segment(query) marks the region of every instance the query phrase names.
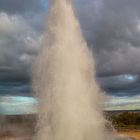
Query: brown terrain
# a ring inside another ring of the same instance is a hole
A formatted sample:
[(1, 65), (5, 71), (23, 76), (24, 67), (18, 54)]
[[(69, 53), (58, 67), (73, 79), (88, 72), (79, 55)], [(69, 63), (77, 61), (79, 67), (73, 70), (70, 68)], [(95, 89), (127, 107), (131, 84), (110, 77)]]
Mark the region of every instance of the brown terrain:
[(121, 130), (123, 131), (118, 131), (118, 134), (121, 135), (127, 135), (125, 136), (136, 138), (138, 140), (140, 140), (140, 130)]
[(34, 137), (35, 131), (35, 127), (37, 120), (36, 122), (37, 118), (36, 115), (8, 115), (4, 116), (0, 116), (0, 140), (32, 140), (33, 135)]
[[(36, 131), (35, 127), (36, 125), (37, 119), (37, 115), (9, 115), (3, 116), (5, 115), (0, 115), (0, 140), (32, 140), (34, 135), (35, 135)], [(121, 135), (126, 136), (140, 140), (140, 130), (130, 129), (123, 130), (125, 129), (120, 129), (117, 131), (117, 135)]]

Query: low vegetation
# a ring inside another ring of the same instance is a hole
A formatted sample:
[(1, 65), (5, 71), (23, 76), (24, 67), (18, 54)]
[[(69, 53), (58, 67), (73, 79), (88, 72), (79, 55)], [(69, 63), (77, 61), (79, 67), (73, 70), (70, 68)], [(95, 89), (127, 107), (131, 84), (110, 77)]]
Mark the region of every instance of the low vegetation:
[(116, 129), (133, 129), (140, 130), (140, 113), (132, 112), (122, 112), (124, 113), (120, 113), (116, 115), (112, 115), (109, 117), (109, 121), (110, 119), (113, 125)]

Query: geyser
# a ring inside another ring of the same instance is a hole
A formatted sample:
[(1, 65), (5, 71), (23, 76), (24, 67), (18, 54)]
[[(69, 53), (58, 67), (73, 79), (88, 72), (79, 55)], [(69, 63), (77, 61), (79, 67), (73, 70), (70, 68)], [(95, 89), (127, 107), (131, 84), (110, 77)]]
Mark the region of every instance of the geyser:
[(35, 90), (39, 99), (39, 109), (38, 132), (36, 138), (38, 140), (105, 140), (104, 125), (104, 119), (102, 113), (102, 96), (99, 88), (96, 82), (95, 77), (95, 70), (94, 61), (91, 53), (88, 48), (86, 43), (82, 35), (78, 21), (74, 13), (72, 0), (52, 0), (48, 18), (46, 35), (45, 36), (44, 46), (39, 56), (37, 61), (37, 65), (35, 75)]

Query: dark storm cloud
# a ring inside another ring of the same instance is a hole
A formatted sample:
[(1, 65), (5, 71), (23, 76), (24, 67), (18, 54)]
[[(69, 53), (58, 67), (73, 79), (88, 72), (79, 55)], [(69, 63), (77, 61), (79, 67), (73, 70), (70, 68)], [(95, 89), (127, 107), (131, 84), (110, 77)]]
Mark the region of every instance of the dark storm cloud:
[(15, 95), (28, 96), (32, 95), (30, 94), (31, 92), (31, 80), (30, 78), (31, 74), (25, 65), (24, 67), (20, 64), (19, 63), (19, 68), (13, 69), (9, 67), (10, 68), (6, 67), (0, 67), (0, 95)]
[[(97, 67), (97, 75), (100, 76), (118, 75), (119, 74), (126, 73), (139, 74), (140, 72), (140, 40), (140, 8), (139, 10), (140, 2), (137, 0), (132, 1), (130, 0), (91, 0), (76, 0), (76, 8), (77, 14), (81, 24), (83, 32), (86, 38), (87, 42), (89, 46), (93, 51), (96, 59)], [(0, 0), (0, 9), (3, 10), (5, 6), (5, 12), (10, 8), (17, 11), (17, 13), (25, 20), (18, 24), (19, 28), (26, 27), (26, 29), (21, 33), (25, 35), (28, 30), (32, 32), (36, 32), (40, 36), (43, 30), (42, 26), (44, 26), (42, 20), (44, 13), (36, 14), (36, 7), (40, 7), (41, 1), (34, 0), (29, 1), (15, 0), (14, 1), (8, 0), (6, 1)], [(3, 31), (2, 36), (6, 41), (5, 46), (9, 46), (10, 43), (14, 47), (3, 47), (3, 52), (7, 51), (5, 54), (9, 57), (8, 51), (9, 52), (13, 53), (13, 49), (18, 52), (15, 55), (15, 53), (10, 57), (14, 57), (22, 54), (18, 53), (23, 52), (22, 50), (26, 48), (26, 44), (21, 42), (16, 38), (9, 40), (12, 38), (11, 35), (4, 36), (5, 32)], [(36, 50), (33, 49), (29, 47), (25, 51), (36, 54)], [(35, 9), (34, 14), (31, 16), (29, 12), (30, 9)], [(20, 9), (27, 12), (25, 15), (20, 14)], [(33, 38), (33, 34), (31, 32), (28, 39)], [(24, 56), (30, 57), (30, 53), (29, 55), (25, 53), (25, 55), (21, 58), (25, 58)], [(22, 22), (26, 24), (27, 25), (22, 25)], [(24, 38), (22, 35), (21, 40)], [(7, 42), (7, 38), (10, 38), (8, 41)], [(19, 17), (19, 21), (21, 20)]]
[(31, 90), (30, 81), (32, 73), (31, 71), (35, 56), (37, 55), (40, 45), (41, 47), (42, 33), (41, 35), (42, 29), (42, 20), (44, 15), (39, 11), (43, 10), (41, 8), (41, 4), (39, 0), (28, 1), (18, 0), (5, 0), (7, 1), (0, 0), (0, 94), (8, 94), (17, 95), (15, 94), (24, 95), (28, 95)]
[(130, 97), (132, 96), (139, 95), (140, 91), (140, 77), (139, 75), (135, 75), (128, 77), (126, 76), (128, 75), (120, 75), (118, 76), (113, 76), (98, 78), (98, 81), (101, 86), (102, 89), (108, 94), (114, 96), (114, 95), (117, 96), (126, 96)]
[(131, 86), (126, 88), (126, 86), (124, 89), (120, 88), (121, 89), (117, 88), (112, 89), (114, 88), (110, 88), (104, 87), (103, 89), (107, 95), (116, 96), (121, 96), (119, 97), (124, 96), (131, 97), (137, 95), (139, 95), (140, 91), (140, 86), (139, 88), (140, 84), (139, 83), (134, 86)]
[(14, 69), (16, 70), (12, 69), (11, 70), (9, 69), (10, 70), (6, 69), (4, 70), (3, 68), (2, 71), (0, 67), (0, 81), (5, 82), (15, 82), (20, 81), (20, 82), (24, 81), (22, 82), (26, 81), (25, 82), (30, 80), (29, 75), (29, 74), (28, 70), (21, 68), (23, 69)]
[(26, 96), (30, 96), (31, 94), (30, 95), (31, 89), (31, 88), (30, 84), (26, 81), (19, 81), (21, 82), (14, 81), (16, 82), (12, 81), (8, 81), (6, 82), (0, 82), (0, 95), (17, 95)]
[[(92, 0), (84, 1), (86, 0), (81, 0), (77, 5), (78, 10), (78, 14), (83, 32), (89, 46), (92, 51), (93, 49), (94, 56), (96, 60), (97, 70), (96, 70), (99, 82), (101, 86), (106, 93), (110, 95), (121, 96), (130, 96), (139, 95), (140, 91), (140, 82), (139, 78), (140, 70), (140, 16), (140, 1), (136, 0), (132, 1), (132, 0), (103, 0), (95, 1), (97, 0), (90, 1)], [(138, 79), (133, 81), (128, 78), (119, 77), (124, 74), (130, 74), (137, 75)]]
[(33, 11), (40, 10), (41, 6), (41, 0), (0, 0), (0, 10), (3, 11), (7, 12), (11, 14), (12, 13), (18, 13), (30, 11), (32, 12)]
[[(139, 94), (140, 89), (139, 86), (139, 80), (131, 83), (127, 81), (123, 83), (119, 81), (117, 77), (111, 80), (113, 75), (129, 74), (140, 75), (140, 7), (140, 1), (138, 0), (76, 0), (76, 5), (77, 17), (79, 18), (82, 29), (83, 32), (89, 47), (93, 51), (97, 66), (97, 76), (101, 78), (101, 85), (109, 94), (114, 95), (122, 96), (126, 95), (131, 96)], [(31, 67), (41, 45), (42, 40), (43, 36), (44, 26), (44, 13), (38, 11), (42, 10), (41, 4), (41, 0), (0, 0), (0, 81), (10, 82), (22, 81), (24, 86), (24, 82), (29, 80), (31, 76)], [(2, 92), (4, 88), (0, 87), (1, 91), (0, 92), (1, 94)], [(6, 88), (9, 89), (9, 93), (11, 88)]]
[(103, 0), (96, 4), (97, 5), (93, 4), (96, 2), (90, 0), (86, 1), (84, 5), (82, 4), (83, 0), (82, 1), (81, 4), (77, 5), (78, 9), (78, 13), (83, 31), (89, 46), (93, 49), (96, 60), (97, 66), (97, 73), (99, 76), (103, 76), (114, 75), (125, 73), (139, 74), (140, 72), (140, 16), (140, 1), (136, 0), (133, 1), (129, 0)]

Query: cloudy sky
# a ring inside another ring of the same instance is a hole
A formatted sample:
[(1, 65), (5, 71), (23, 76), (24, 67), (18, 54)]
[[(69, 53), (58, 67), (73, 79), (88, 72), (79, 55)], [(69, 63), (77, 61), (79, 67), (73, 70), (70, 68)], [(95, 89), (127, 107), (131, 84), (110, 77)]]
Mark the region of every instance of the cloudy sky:
[[(103, 90), (107, 95), (108, 100), (107, 109), (140, 109), (140, 62), (140, 1), (138, 0), (76, 0), (75, 2), (76, 14), (79, 19), (82, 30), (87, 42), (89, 47), (93, 53), (96, 60), (96, 66), (97, 78)], [(45, 25), (46, 17), (48, 8), (48, 4), (47, 0), (0, 0), (0, 95), (14, 95), (31, 96), (31, 84), (30, 84), (32, 72), (32, 65), (41, 47)]]

